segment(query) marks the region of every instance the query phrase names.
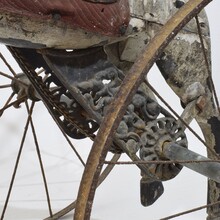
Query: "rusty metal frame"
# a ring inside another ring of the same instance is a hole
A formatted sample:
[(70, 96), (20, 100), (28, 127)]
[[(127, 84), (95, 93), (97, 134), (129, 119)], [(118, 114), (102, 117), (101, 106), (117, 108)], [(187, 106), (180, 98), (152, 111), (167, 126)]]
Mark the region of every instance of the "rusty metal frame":
[(207, 5), (213, 0), (191, 0), (183, 6), (166, 24), (161, 30), (146, 47), (136, 61), (125, 78), (114, 100), (108, 109), (108, 113), (104, 119), (101, 125), (88, 159), (81, 182), (78, 194), (74, 218), (76, 220), (86, 220), (90, 218), (92, 204), (98, 180), (108, 149), (112, 142), (112, 138), (127, 107), (138, 87), (144, 79), (145, 76), (152, 66), (163, 50), (182, 28), (187, 23)]

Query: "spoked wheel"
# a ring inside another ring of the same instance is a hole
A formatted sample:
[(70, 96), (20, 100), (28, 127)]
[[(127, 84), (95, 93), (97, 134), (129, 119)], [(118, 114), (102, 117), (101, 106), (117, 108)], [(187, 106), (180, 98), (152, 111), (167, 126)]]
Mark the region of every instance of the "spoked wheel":
[[(1, 219), (26, 219), (43, 219), (50, 215), (47, 219), (57, 219), (67, 214), (75, 208), (75, 200), (77, 191), (80, 180), (90, 148), (90, 142), (88, 140), (84, 142), (85, 147), (78, 149), (74, 144), (63, 128), (58, 124), (54, 124), (48, 117), (48, 113), (42, 103), (41, 98), (24, 73), (16, 73), (8, 62), (12, 57), (6, 52), (6, 48), (2, 48), (1, 61), (2, 71), (0, 72), (1, 84), (0, 88), (1, 92), (1, 107), (0, 111), (1, 129), (1, 146), (7, 146), (7, 149), (3, 147), (1, 153), (1, 174), (7, 178), (1, 178)], [(102, 183), (111, 171), (114, 165), (107, 165), (100, 176), (98, 185)], [(44, 69), (39, 69), (36, 73), (47, 81), (51, 83), (50, 77), (46, 75)], [(112, 162), (115, 163), (120, 158), (120, 154), (112, 154)], [(49, 90), (58, 93), (59, 89), (57, 85), (53, 84)], [(68, 105), (72, 101), (67, 96), (63, 95), (62, 98), (66, 98)], [(71, 196), (66, 199), (61, 196), (66, 193)], [(35, 115), (42, 115), (35, 121)], [(75, 185), (75, 197), (72, 186)], [(52, 129), (57, 126), (59, 129)], [(60, 148), (56, 148), (59, 144)], [(6, 53), (5, 57), (2, 55)]]
[[(61, 51), (46, 49), (33, 50), (9, 47), (9, 49), (21, 67), (24, 74), (14, 74), (11, 78), (4, 74), (0, 75), (10, 79), (8, 83), (1, 85), (2, 89), (10, 89), (15, 98), (10, 95), (1, 108), (2, 118), (10, 106), (18, 107), (23, 103), (28, 114), (24, 132), (16, 162), (15, 168), (17, 168), (27, 131), (32, 130), (34, 142), (42, 173), (50, 215), (47, 219), (58, 219), (76, 207), (74, 216), (76, 220), (90, 219), (90, 215), (96, 188), (117, 162), (120, 153), (124, 152), (131, 158), (131, 162), (137, 165), (141, 171), (141, 203), (145, 206), (152, 205), (162, 195), (164, 190), (162, 182), (176, 177), (184, 165), (213, 179), (209, 181), (209, 219), (215, 219), (219, 217), (218, 185), (219, 179), (215, 172), (219, 171), (219, 164), (188, 150), (187, 138), (184, 131), (190, 129), (189, 125), (193, 117), (197, 120), (204, 134), (206, 140), (199, 139), (207, 147), (209, 157), (218, 162), (218, 138), (215, 132), (219, 127), (218, 113), (213, 96), (214, 89), (209, 72), (209, 65), (206, 45), (202, 45), (203, 40), (189, 50), (189, 57), (184, 57), (183, 48), (188, 48), (188, 44), (179, 45), (179, 41), (186, 30), (181, 31), (184, 25), (211, 1), (194, 0), (183, 6), (182, 1), (177, 1), (176, 8), (182, 7), (176, 15), (162, 28), (160, 33), (150, 42), (147, 48), (129, 71), (127, 75), (110, 62), (106, 54), (107, 48), (99, 47), (86, 50), (72, 51)], [(43, 164), (32, 116), (35, 102), (43, 102), (67, 140), (71, 142), (67, 136), (77, 139), (90, 138), (94, 143), (86, 163), (79, 157), (79, 153), (74, 150), (82, 166), (86, 165), (76, 200), (58, 213), (53, 213), (49, 186)], [(180, 98), (184, 109), (183, 114), (179, 116), (167, 105), (170, 112), (161, 107), (155, 99), (155, 95), (161, 98), (145, 78), (148, 71), (156, 61), (168, 84)], [(7, 210), (7, 205), (10, 200), (11, 191), (16, 173), (16, 169), (14, 169), (2, 215), (2, 220)], [(106, 162), (106, 157), (108, 150), (116, 154), (111, 161)], [(194, 23), (198, 29), (207, 24), (199, 21), (196, 16)], [(180, 71), (183, 66), (179, 66), (183, 60), (188, 63), (189, 70)], [(199, 59), (198, 65), (191, 59), (195, 57)], [(104, 171), (100, 174), (105, 163), (109, 164)], [(179, 34), (171, 44), (170, 42), (179, 31)], [(172, 54), (174, 48), (178, 50)], [(169, 219), (174, 217), (164, 218)]]

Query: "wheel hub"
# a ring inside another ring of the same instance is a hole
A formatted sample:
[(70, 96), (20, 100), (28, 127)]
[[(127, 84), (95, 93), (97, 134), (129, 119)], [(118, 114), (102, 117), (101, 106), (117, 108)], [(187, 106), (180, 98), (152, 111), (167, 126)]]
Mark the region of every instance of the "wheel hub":
[(13, 92), (17, 94), (17, 100), (22, 99), (22, 101), (21, 102), (16, 104), (17, 106), (18, 108), (20, 104), (27, 99), (29, 99), (33, 101), (39, 101), (40, 99), (40, 98), (37, 92), (34, 88), (33, 86), (27, 77), (24, 73), (19, 73), (21, 74), (17, 74), (11, 82), (11, 87), (13, 91)]

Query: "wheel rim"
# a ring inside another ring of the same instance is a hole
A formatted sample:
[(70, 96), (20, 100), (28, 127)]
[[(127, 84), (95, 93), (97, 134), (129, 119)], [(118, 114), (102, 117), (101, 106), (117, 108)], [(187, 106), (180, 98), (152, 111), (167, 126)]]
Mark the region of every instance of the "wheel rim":
[[(122, 83), (121, 89), (121, 93), (119, 92), (116, 96), (115, 100), (109, 109), (109, 115), (104, 120), (103, 125), (108, 121), (110, 128), (102, 127), (101, 125), (100, 130), (104, 138), (98, 135), (94, 145), (93, 146), (93, 150), (96, 146), (96, 150), (90, 153), (89, 159), (97, 164), (93, 166), (93, 170), (89, 168), (85, 170), (78, 196), (78, 203), (76, 207), (75, 218), (76, 220), (83, 219), (89, 219), (91, 208), (91, 206), (95, 190), (96, 179), (101, 167), (104, 160), (105, 159), (106, 149), (111, 143), (108, 137), (111, 137), (120, 120), (120, 118), (124, 111), (126, 107), (125, 101), (130, 99), (126, 96), (126, 92), (129, 91), (135, 90), (140, 83), (141, 79), (137, 77), (135, 81), (131, 75), (126, 77), (137, 84), (137, 85), (133, 87), (131, 86), (129, 89), (126, 87), (126, 82), (128, 84), (129, 80), (124, 80), (125, 83)], [(134, 68), (130, 71), (134, 76), (138, 67), (138, 66), (133, 65), (137, 68)], [(143, 74), (143, 69), (140, 68), (138, 72)], [(119, 103), (123, 103), (124, 106), (120, 105), (121, 108), (117, 108), (119, 105)], [(203, 1), (203, 8), (208, 2)], [(125, 99), (120, 100), (121, 96)], [(159, 44), (160, 43), (155, 43), (154, 46)], [(150, 61), (149, 61), (148, 65), (151, 66)], [(138, 63), (140, 64), (141, 57)], [(150, 50), (148, 47), (148, 54)], [(149, 56), (153, 58), (153, 55)], [(145, 73), (147, 72), (145, 67)], [(192, 9), (193, 11), (192, 6), (191, 11), (192, 13)], [(117, 118), (117, 120), (113, 120)], [(172, 31), (168, 32), (171, 33)], [(96, 159), (99, 158), (99, 160)]]

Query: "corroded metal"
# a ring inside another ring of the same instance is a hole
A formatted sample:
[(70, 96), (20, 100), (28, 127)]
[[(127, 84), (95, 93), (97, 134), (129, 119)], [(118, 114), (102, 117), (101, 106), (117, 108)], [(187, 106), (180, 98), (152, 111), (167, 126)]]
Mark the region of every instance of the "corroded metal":
[[(160, 49), (164, 49), (168, 43), (183, 26), (185, 24), (197, 13), (207, 4), (211, 1), (201, 1), (193, 0), (195, 1), (190, 1), (181, 8), (177, 13), (161, 30), (160, 34), (157, 35), (148, 46), (143, 53), (139, 58), (137, 63), (133, 66), (124, 80), (119, 91), (116, 95), (115, 100), (111, 104), (108, 110), (108, 115), (104, 119), (99, 131), (91, 152), (88, 159), (88, 166), (86, 166), (79, 191), (77, 203), (75, 213), (75, 220), (89, 219), (91, 208), (92, 203), (90, 202), (93, 200), (95, 189), (97, 176), (98, 176), (102, 166), (104, 159), (106, 155), (108, 146), (110, 146), (112, 140), (111, 138), (119, 124), (121, 119), (128, 104), (131, 100), (137, 88), (140, 84), (144, 76), (150, 68), (155, 60), (159, 53)], [(132, 92), (128, 96), (128, 91)], [(105, 126), (108, 122), (108, 127)]]
[[(94, 94), (99, 93), (99, 88), (104, 91), (107, 90), (102, 88), (108, 88), (105, 79), (111, 79), (113, 78), (102, 78), (110, 73), (111, 77), (113, 72), (123, 74), (101, 55), (103, 62), (100, 59), (100, 49), (103, 52), (102, 48), (87, 50), (82, 53), (86, 56), (89, 54), (92, 60), (87, 60), (89, 67), (86, 65), (81, 68), (85, 71), (83, 75), (76, 80), (76, 77), (71, 73), (79, 67), (76, 60), (72, 59), (68, 60), (67, 57), (73, 58), (72, 55), (76, 58), (74, 54), (64, 51), (50, 51), (50, 57), (52, 54), (60, 60), (63, 68), (56, 68), (56, 66), (60, 64), (56, 59), (52, 66), (45, 54), (44, 56), (50, 66), (51, 66), (52, 70), (39, 57), (33, 62), (28, 61), (29, 56), (33, 56), (37, 52), (32, 50), (24, 51), (22, 49), (9, 47), (10, 50), (40, 96), (54, 119), (62, 128), (67, 134), (74, 138), (80, 138), (87, 137), (94, 138), (95, 134), (90, 132), (97, 127), (93, 127), (89, 121), (90, 126), (86, 126), (86, 118), (90, 119), (94, 122), (100, 123), (104, 114), (106, 106), (104, 105), (94, 111), (93, 106), (89, 100), (85, 88), (90, 89), (94, 89)], [(130, 156), (133, 161), (137, 161), (141, 159), (135, 154), (131, 152), (124, 141), (114, 137), (114, 146), (109, 150), (116, 152), (125, 152)], [(82, 107), (87, 111), (81, 110), (80, 114), (85, 117), (83, 121), (79, 121), (78, 113), (68, 106), (73, 102), (78, 102), (80, 106), (74, 104), (74, 108), (78, 107)], [(143, 165), (138, 165), (144, 174), (154, 179), (155, 179), (154, 175), (150, 173), (148, 167)], [(152, 108), (155, 104), (152, 106), (152, 101), (147, 100), (148, 96), (144, 95), (143, 98), (147, 101), (146, 104), (151, 107), (151, 113), (145, 113), (152, 118)], [(44, 75), (39, 75), (33, 70), (38, 67), (46, 68)], [(110, 97), (101, 97), (104, 99), (113, 99), (113, 95), (106, 91), (104, 94)], [(116, 80), (117, 86), (115, 87), (113, 79), (113, 88), (116, 92), (120, 84), (121, 80)], [(64, 92), (68, 90), (68, 97), (62, 95), (61, 99), (60, 91)], [(48, 86), (51, 82), (51, 77), (54, 78), (52, 81), (55, 88)], [(156, 103), (156, 116), (160, 113)], [(170, 115), (162, 109), (163, 115)], [(94, 76), (98, 76), (101, 74), (102, 77), (95, 79)], [(108, 65), (107, 69), (103, 71), (103, 66), (105, 66)], [(75, 99), (70, 99), (71, 93)], [(60, 75), (58, 69), (62, 69), (61, 74)], [(102, 86), (96, 87), (97, 83)], [(84, 89), (80, 90), (82, 84)], [(90, 71), (93, 69), (97, 71), (94, 72)], [(79, 76), (80, 71), (75, 75)], [(56, 73), (57, 78), (52, 74)], [(96, 67), (96, 62), (100, 62)], [(98, 55), (98, 59), (94, 57), (97, 57), (94, 55)], [(100, 72), (98, 71), (98, 67), (100, 67)], [(76, 51), (82, 55), (80, 51)], [(141, 108), (145, 109), (145, 105)], [(146, 122), (142, 121), (142, 125)], [(81, 61), (85, 59), (78, 59)], [(64, 83), (65, 87), (63, 86), (62, 82)], [(94, 84), (90, 82), (95, 82), (95, 86)], [(102, 99), (97, 100), (101, 102)], [(99, 53), (97, 54), (94, 51)]]
[[(46, 66), (38, 60), (38, 62), (34, 61), (33, 63), (29, 62), (28, 57), (29, 53), (24, 52), (23, 49), (8, 47), (11, 52), (28, 78), (32, 84), (39, 95), (41, 99), (45, 104), (54, 120), (71, 136), (78, 138), (90, 137), (92, 139), (94, 138), (94, 134), (90, 132), (93, 130), (93, 133), (97, 128), (95, 123), (93, 124), (86, 114), (83, 114), (83, 110), (75, 101), (71, 96), (66, 94), (66, 88), (60, 95), (59, 90), (57, 90), (59, 94), (54, 93), (52, 89), (50, 90), (48, 86), (50, 87), (50, 83), (46, 81), (46, 83), (43, 82), (43, 78), (34, 71), (40, 64), (48, 70), (48, 67)], [(77, 110), (78, 109), (81, 113), (81, 117), (73, 112), (69, 105), (69, 104)], [(64, 102), (61, 98), (61, 94), (65, 94), (65, 96), (62, 96), (65, 100), (69, 100), (71, 102)], [(53, 82), (58, 85), (59, 88), (59, 82), (57, 79)], [(82, 121), (80, 121), (80, 117), (81, 118), (84, 117)]]
[[(147, 161), (151, 161), (166, 160), (166, 158), (161, 154), (161, 150), (164, 143), (169, 141), (174, 142), (187, 149), (187, 141), (186, 136), (181, 125), (180, 127), (173, 118), (161, 118), (148, 123), (146, 127), (146, 131), (141, 134), (141, 139), (142, 147), (141, 145), (140, 155), (141, 159)], [(152, 164), (149, 168), (152, 172), (154, 172), (158, 179), (163, 181), (168, 180), (175, 177), (179, 173), (182, 168), (182, 166), (178, 164)]]
[[(17, 94), (17, 99), (21, 98), (19, 97), (24, 97), (24, 96), (33, 101), (39, 101), (40, 99), (40, 98), (30, 81), (28, 79), (26, 75), (22, 73), (23, 74), (17, 74), (13, 80), (12, 78), (11, 86), (12, 90)], [(19, 103), (18, 104), (19, 106)]]
[[(108, 106), (113, 100), (116, 93), (118, 91), (124, 77), (124, 74), (107, 60), (102, 48), (97, 48), (74, 52), (56, 51), (42, 51), (44, 58), (54, 73), (72, 95), (76, 98), (78, 103), (86, 109), (88, 114), (100, 123), (106, 115), (106, 110)], [(150, 95), (145, 92), (143, 84), (135, 94), (125, 113), (113, 139), (117, 145), (112, 145), (109, 150), (115, 152), (125, 152), (133, 159), (141, 148), (141, 159), (150, 160), (149, 154), (155, 159), (159, 159), (156, 153), (159, 142), (159, 137), (166, 137), (166, 140), (176, 141), (180, 144), (187, 146), (187, 141), (182, 129), (167, 111), (162, 108)], [(181, 168), (175, 165), (173, 166), (163, 166), (164, 169), (159, 169), (160, 166), (146, 166), (147, 174), (152, 173), (151, 180), (166, 180), (172, 178), (178, 174)], [(157, 119), (158, 115), (164, 115), (166, 118)], [(146, 176), (146, 171), (142, 173)]]
[[(140, 158), (144, 161), (164, 161), (168, 159), (163, 155), (162, 150), (164, 143), (168, 141), (172, 141), (178, 143), (183, 147), (187, 148), (187, 142), (186, 137), (184, 133), (184, 128), (173, 118), (168, 117), (164, 117), (148, 122), (144, 130), (140, 136)], [(147, 206), (152, 205), (163, 193), (163, 189), (162, 184), (157, 180), (163, 181), (171, 179), (178, 175), (182, 168), (182, 165), (175, 163), (166, 164), (162, 163), (150, 163), (148, 169), (158, 178), (153, 181), (152, 178), (147, 177), (143, 172), (142, 177), (140, 182), (140, 186), (141, 200), (142, 205)]]
[[(30, 73), (25, 73), (31, 78), (37, 78), (38, 82), (37, 85), (33, 82), (37, 91), (41, 80), (41, 84), (50, 96), (54, 96), (53, 100), (54, 104), (58, 102), (64, 107), (66, 111), (71, 111), (70, 117), (77, 116), (77, 122), (83, 130), (92, 134), (95, 128), (91, 122), (96, 119), (99, 124), (105, 115), (107, 106), (113, 101), (114, 96), (118, 90), (125, 75), (107, 60), (102, 48), (95, 48), (79, 51), (68, 52), (66, 51), (41, 51), (46, 62), (45, 65), (38, 56), (38, 61), (32, 62), (33, 68), (40, 67), (46, 68), (46, 72), (42, 75), (33, 74), (29, 76)], [(146, 93), (144, 85), (142, 85), (133, 98), (117, 130), (116, 136), (114, 138), (114, 143), (109, 150), (115, 152), (126, 152), (134, 161), (140, 160), (136, 153), (142, 148), (142, 156), (145, 148), (145, 157), (147, 149), (151, 151), (154, 146), (149, 146), (148, 140), (143, 137), (149, 137), (151, 128), (150, 122), (162, 114), (167, 118), (172, 116), (160, 106), (150, 95)], [(170, 179), (177, 175), (179, 169), (175, 168), (167, 169), (169, 166), (164, 166), (164, 169), (152, 169), (152, 166), (146, 165), (138, 165), (140, 168), (145, 179), (146, 177), (150, 180), (151, 184), (145, 185), (145, 191), (151, 191), (155, 189), (154, 180), (159, 189), (164, 189), (160, 180)], [(77, 127), (74, 131), (74, 124), (65, 117), (60, 121), (58, 121), (60, 125), (67, 134), (74, 138), (81, 138), (85, 137)], [(172, 131), (175, 119), (168, 118), (164, 120), (169, 123), (163, 127), (165, 134), (169, 133), (168, 129)], [(60, 112), (52, 108), (51, 112), (54, 118), (61, 118), (64, 109)], [(31, 53), (22, 52), (22, 50), (13, 48), (16, 51), (25, 59)], [(90, 127), (86, 126), (87, 120), (79, 118), (82, 114), (94, 120), (89, 120)], [(148, 204), (152, 204), (157, 199), (153, 198), (149, 198), (150, 194), (148, 196)], [(87, 111), (83, 114), (83, 109), (76, 110), (82, 106)], [(47, 99), (47, 95), (41, 94), (43, 100)], [(158, 194), (157, 198), (162, 194)]]
[[(96, 139), (87, 164), (77, 200), (76, 220), (89, 218), (91, 206), (97, 181), (107, 150), (118, 152), (126, 152), (134, 161), (139, 159), (136, 154), (141, 148), (141, 158), (158, 160), (162, 158), (158, 149), (166, 141), (179, 141), (186, 145), (185, 136), (180, 125), (171, 118), (157, 119), (158, 115), (161, 114), (161, 108), (141, 83), (145, 75), (156, 59), (158, 66), (167, 82), (179, 97), (184, 107), (192, 101), (202, 98), (206, 101), (198, 103), (200, 113), (196, 118), (203, 129), (209, 145), (217, 151), (218, 138), (211, 136), (220, 123), (213, 107), (211, 88), (207, 83), (209, 76), (204, 69), (204, 64), (195, 21), (191, 21), (185, 26), (189, 19), (203, 8), (210, 0), (190, 1), (185, 6), (185, 1), (158, 0), (154, 1), (137, 1), (129, 0), (131, 12), (131, 19), (129, 24), (128, 1), (97, 1), (78, 1), (83, 5), (93, 5), (95, 10), (99, 7), (98, 12), (106, 13), (110, 7), (115, 7), (123, 14), (109, 14), (108, 18), (114, 16), (122, 19), (111, 29), (105, 29), (103, 17), (97, 21), (97, 17), (92, 19), (89, 15), (86, 19), (92, 21), (93, 28), (88, 21), (84, 23), (76, 19), (70, 24), (73, 16), (69, 16), (69, 10), (76, 12), (77, 18), (81, 19), (86, 10), (79, 15), (74, 1), (71, 2), (72, 9), (61, 4), (56, 1), (56, 10), (51, 11), (50, 5), (46, 5), (41, 12), (41, 19), (49, 13), (49, 25), (57, 34), (63, 31), (63, 22), (67, 25), (67, 38), (62, 38), (62, 45), (58, 42), (61, 38), (49, 33), (33, 32), (46, 26), (38, 21), (35, 11), (25, 10), (22, 17), (17, 16), (17, 9), (21, 9), (19, 4), (15, 6), (3, 1), (2, 24), (3, 28), (7, 27), (7, 32), (3, 33), (2, 42), (12, 45), (39, 48), (48, 47), (80, 49), (103, 44), (106, 52), (99, 48), (69, 52), (70, 51), (39, 50), (41, 59), (28, 65), (24, 68), (35, 88), (40, 87), (38, 92), (57, 122), (62, 124), (66, 133), (75, 138), (92, 137), (99, 124), (101, 124), (100, 130)], [(172, 178), (182, 169), (178, 164), (166, 165), (168, 166), (148, 165), (139, 166), (143, 172), (142, 185), (142, 204), (147, 205), (151, 204), (164, 192), (160, 181)], [(205, 49), (209, 51), (209, 33), (207, 19), (203, 11), (198, 17), (205, 43)], [(34, 70), (27, 69), (42, 66), (46, 69), (46, 78), (36, 76)], [(26, 27), (12, 39), (8, 38), (12, 24), (14, 28)], [(212, 197), (214, 191), (220, 194), (216, 183), (209, 181), (212, 191), (209, 196), (209, 200), (216, 200)], [(152, 41), (140, 57), (140, 50), (154, 37), (156, 33), (160, 33)], [(28, 57), (20, 56), (18, 48), (11, 51), (28, 62)], [(128, 76), (123, 76), (138, 56), (137, 61), (129, 71)], [(145, 193), (150, 191), (158, 193), (158, 197), (153, 197), (153, 193)], [(33, 22), (35, 29), (27, 30)], [(178, 10), (178, 12), (170, 22), (166, 23)], [(28, 21), (27, 16), (33, 16), (34, 20)], [(9, 8), (12, 15), (5, 14)], [(46, 34), (50, 34), (51, 38), (45, 39)], [(218, 213), (218, 207), (211, 213)], [(175, 39), (165, 48), (172, 38)], [(35, 1), (39, 4), (43, 4), (43, 1)], [(50, 86), (56, 84), (55, 90)], [(64, 10), (66, 17), (60, 12)], [(116, 41), (121, 41), (116, 44), (111, 44)], [(96, 51), (92, 55), (90, 51)], [(190, 122), (191, 117), (187, 116)], [(178, 35), (174, 38), (178, 31)], [(161, 140), (158, 136), (162, 136)]]

